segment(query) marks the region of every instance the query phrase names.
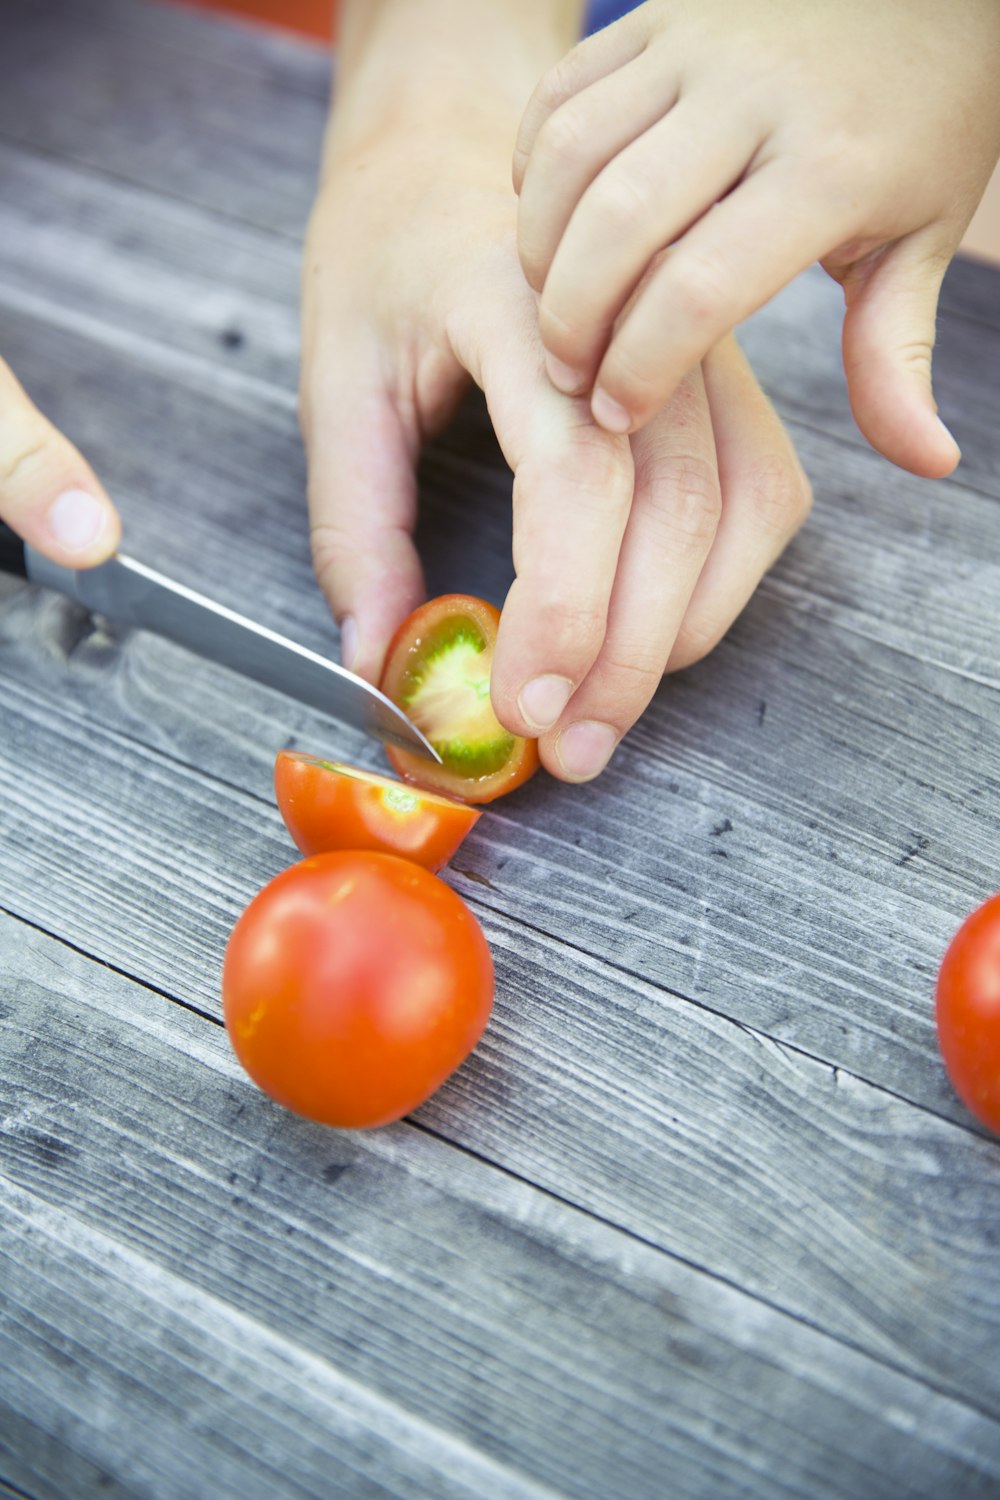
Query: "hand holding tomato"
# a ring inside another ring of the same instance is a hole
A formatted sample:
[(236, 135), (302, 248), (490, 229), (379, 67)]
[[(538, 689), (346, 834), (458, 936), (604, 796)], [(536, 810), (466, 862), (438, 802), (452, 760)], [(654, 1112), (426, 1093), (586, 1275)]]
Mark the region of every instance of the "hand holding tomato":
[(425, 1101), (466, 1058), (486, 1027), (493, 1000), (493, 967), (486, 940), (473, 914), (457, 894), (426, 869), (390, 854), (346, 851), (316, 855), (282, 872), (254, 898), (237, 922), (226, 950), (223, 973), (224, 1018), (231, 1043), (246, 1071), (262, 1089), (291, 1110), (322, 1123), (347, 1128), (373, 1127), (398, 1119)]
[(556, 392), (547, 378), (535, 300), (518, 263), (509, 152), (525, 97), (562, 48), (547, 7), (468, 6), (465, 0), (434, 0), (435, 26), (419, 27), (409, 6), (378, 7), (354, 0), (344, 8), (345, 39), (321, 185), (304, 253), (301, 414), (308, 453), (313, 550), (317, 573), (342, 628), (345, 663), (375, 681), (392, 632), (423, 597), (424, 585), (412, 538), (416, 515), (415, 463), (422, 439), (444, 426), (471, 379), (483, 388), (503, 452), (513, 470), (514, 585), (504, 605), (492, 676), (492, 706), (503, 729), (520, 738), (537, 738), (542, 762), (559, 778), (582, 781), (597, 774), (658, 687), (663, 671), (697, 660), (721, 637), (808, 511), (809, 491), (789, 440), (733, 341), (723, 342), (685, 382), (669, 407), (632, 439), (601, 430), (584, 400)]
[(936, 1013), (939, 1043), (952, 1083), (965, 1104), (984, 1123), (1000, 1135), (1000, 893), (969, 915), (952, 940), (941, 965), (936, 992)]

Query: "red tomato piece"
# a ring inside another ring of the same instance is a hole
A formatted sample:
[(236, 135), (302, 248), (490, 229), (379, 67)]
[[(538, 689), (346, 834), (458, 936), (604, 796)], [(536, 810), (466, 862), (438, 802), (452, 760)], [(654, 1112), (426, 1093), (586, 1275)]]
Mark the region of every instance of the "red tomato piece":
[(305, 856), (338, 849), (375, 850), (397, 854), (435, 872), (448, 863), (482, 813), (465, 804), (384, 776), (283, 749), (276, 758), (274, 781), (278, 807), (296, 845)]
[(493, 961), (478, 921), (459, 896), (434, 875), (410, 861), (386, 853), (339, 851), (313, 856), (282, 872), (254, 898), (236, 923), (227, 946), (223, 970), (223, 1005), (226, 1028), (239, 1060), (258, 1086), (286, 1107), (313, 1120), (344, 1128), (374, 1127), (398, 1119), (424, 1102), (468, 1056), (485, 1029), (493, 1003)]
[(939, 972), (936, 994), (936, 1018), (940, 1048), (953, 1085), (967, 1107), (992, 1130), (1000, 1133), (1000, 893), (972, 913), (958, 930), (947, 949)]
[(496, 719), (490, 700), (490, 676), (500, 615), (493, 605), (465, 595), (446, 595), (422, 605), (403, 622), (390, 643), (380, 685), (382, 691), (408, 714), (441, 756), (441, 766), (391, 746), (386, 750), (393, 767), (409, 781), (445, 792), (468, 803), (486, 803), (524, 783), (540, 766), (536, 742), (510, 734)]

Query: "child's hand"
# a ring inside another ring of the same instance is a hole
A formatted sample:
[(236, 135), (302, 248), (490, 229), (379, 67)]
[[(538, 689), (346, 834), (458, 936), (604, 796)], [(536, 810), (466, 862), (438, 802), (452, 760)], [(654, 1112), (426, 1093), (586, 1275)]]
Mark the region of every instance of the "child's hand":
[(524, 115), (514, 159), (521, 261), (531, 285), (541, 292), (540, 324), (551, 379), (562, 391), (590, 392), (594, 415), (608, 431), (634, 431), (644, 424), (722, 336), (817, 258), (845, 290), (843, 356), (855, 418), (872, 444), (896, 463), (930, 477), (951, 472), (959, 451), (936, 415), (929, 372), (940, 281), (981, 196), (1000, 149), (1000, 2), (994, 0), (649, 0), (624, 19), (581, 44), (543, 78)]
[[(649, 701), (666, 667), (682, 666), (707, 652), (723, 634), (808, 511), (809, 490), (784, 431), (731, 339), (681, 384), (670, 405), (631, 440), (598, 428), (585, 403), (554, 391), (546, 376), (534, 295), (523, 280), (516, 253), (516, 201), (507, 180), (510, 131), (471, 126), (467, 114), (435, 124), (424, 109), (368, 127), (345, 146), (334, 141), (307, 239), (303, 284), (302, 423), (308, 450), (312, 540), (317, 574), (343, 630), (342, 652), (349, 667), (376, 679), (391, 631), (423, 597), (423, 580), (412, 537), (416, 508), (415, 467), (422, 437), (443, 425), (471, 377), (483, 388), (504, 455), (514, 471), (513, 549), (517, 576), (503, 610), (492, 681), (495, 712), (514, 733), (539, 735), (543, 762), (555, 775), (579, 781), (597, 773)], [(370, 117), (371, 92), (360, 103)]]
[(77, 569), (101, 563), (115, 551), (120, 535), (120, 521), (112, 504), (83, 456), (35, 407), (6, 364), (0, 361), (0, 519), (8, 523), (27, 543), (59, 565)]

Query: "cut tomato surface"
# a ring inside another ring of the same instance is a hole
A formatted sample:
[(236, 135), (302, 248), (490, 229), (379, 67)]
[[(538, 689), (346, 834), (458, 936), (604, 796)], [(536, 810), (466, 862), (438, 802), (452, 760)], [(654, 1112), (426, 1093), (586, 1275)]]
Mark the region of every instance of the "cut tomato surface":
[(493, 605), (466, 595), (446, 595), (422, 605), (402, 623), (390, 644), (380, 686), (382, 691), (407, 713), (442, 758), (440, 766), (392, 746), (386, 752), (394, 768), (409, 781), (447, 793), (469, 803), (486, 803), (524, 783), (539, 767), (537, 742), (513, 735), (498, 722), (490, 701), (490, 679), (500, 614)]
[(377, 774), (299, 752), (281, 750), (276, 758), (274, 780), (277, 804), (294, 843), (305, 856), (341, 849), (372, 850), (397, 854), (433, 872), (440, 870), (453, 856), (481, 815), (475, 808), (448, 797)]

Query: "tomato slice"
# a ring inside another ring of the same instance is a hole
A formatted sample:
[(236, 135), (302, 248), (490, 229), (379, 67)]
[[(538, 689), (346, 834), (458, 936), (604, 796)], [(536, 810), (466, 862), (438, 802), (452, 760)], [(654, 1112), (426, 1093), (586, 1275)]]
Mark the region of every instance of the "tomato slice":
[(394, 779), (299, 752), (281, 750), (275, 762), (274, 783), (278, 807), (296, 846), (307, 856), (335, 850), (367, 850), (397, 854), (433, 872), (440, 870), (453, 856), (481, 814), (472, 807), (435, 793), (418, 789)]
[(469, 803), (486, 803), (524, 783), (539, 767), (537, 742), (514, 736), (499, 724), (490, 702), (490, 678), (500, 613), (493, 605), (466, 595), (446, 595), (422, 605), (403, 622), (390, 643), (380, 685), (382, 691), (403, 709), (441, 755), (441, 766), (391, 746), (386, 751), (392, 766), (409, 781), (442, 790)]

